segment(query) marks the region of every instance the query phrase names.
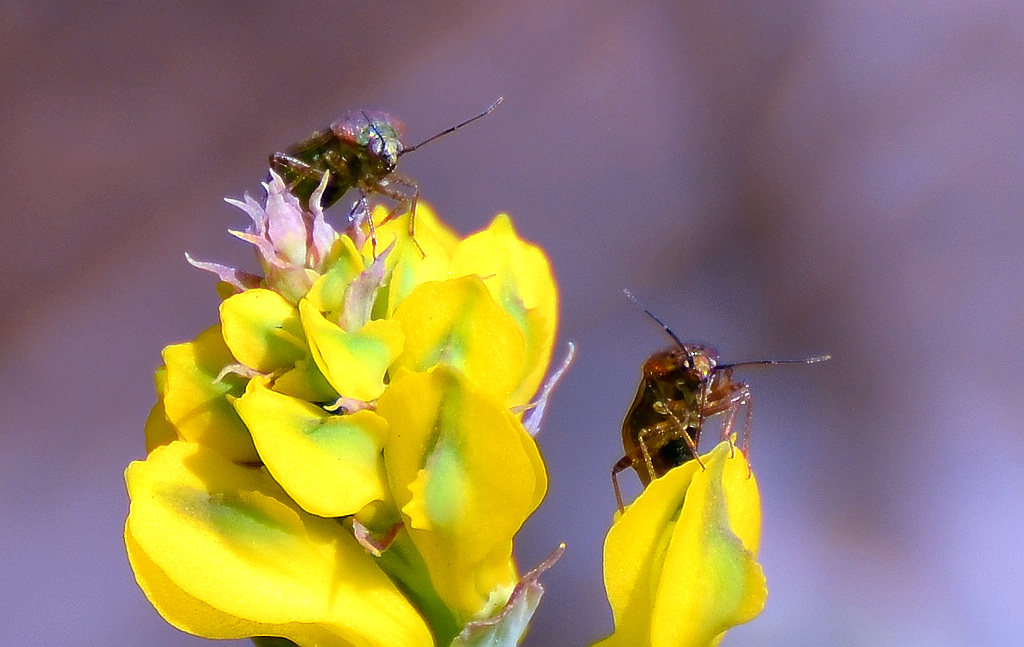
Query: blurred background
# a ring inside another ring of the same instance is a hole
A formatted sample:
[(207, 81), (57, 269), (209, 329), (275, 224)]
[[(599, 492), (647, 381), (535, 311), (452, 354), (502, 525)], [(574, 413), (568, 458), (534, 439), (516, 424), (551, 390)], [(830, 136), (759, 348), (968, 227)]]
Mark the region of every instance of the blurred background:
[[(831, 363), (744, 371), (755, 395), (752, 458), (765, 500), (761, 559), (772, 592), (763, 615), (726, 636), (726, 647), (810, 645), (1014, 645), (1024, 640), (1024, 334), (1024, 5), (1016, 1), (715, 3), (521, 0), (514, 2), (34, 2), (11, 0), (0, 5), (0, 631), (7, 645), (206, 645), (164, 624), (137, 588), (123, 553), (124, 466), (143, 455), (143, 423), (154, 400), (152, 373), (164, 345), (193, 338), (217, 319), (215, 278), (186, 265), (183, 254), (254, 268), (248, 247), (225, 233), (247, 221), (221, 198), (259, 192), (268, 157), (352, 108), (383, 108), (405, 121), (409, 143), (418, 141), (506, 97), (493, 115), (402, 160), (401, 172), (419, 180), (424, 197), (463, 235), (484, 227), (497, 212), (509, 211), (523, 236), (546, 247), (560, 281), (563, 316), (557, 357), (574, 340), (579, 356), (554, 399), (541, 437), (552, 483), (547, 500), (521, 532), (517, 553), (527, 569), (565, 540), (569, 550), (545, 579), (547, 593), (525, 645), (587, 645), (613, 628), (602, 585), (601, 548), (615, 508), (608, 471), (621, 454), (620, 425), (646, 357), (669, 340), (621, 294), (628, 287), (683, 338), (715, 344), (726, 361), (833, 354)], [(623, 479), (631, 496), (640, 488), (630, 472)]]

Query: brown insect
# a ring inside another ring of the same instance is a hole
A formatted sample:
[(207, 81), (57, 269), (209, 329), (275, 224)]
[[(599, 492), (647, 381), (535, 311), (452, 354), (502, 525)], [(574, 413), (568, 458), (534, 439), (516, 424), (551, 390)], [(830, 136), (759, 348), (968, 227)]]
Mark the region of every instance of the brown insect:
[(726, 414), (721, 429), (722, 438), (731, 440), (733, 428), (741, 407), (745, 407), (742, 447), (745, 455), (748, 451), (752, 408), (752, 397), (749, 384), (733, 379), (733, 369), (742, 366), (759, 366), (785, 364), (812, 364), (830, 359), (830, 354), (795, 360), (760, 360), (726, 364), (719, 363), (718, 353), (714, 348), (696, 344), (684, 344), (669, 327), (648, 310), (642, 307), (627, 290), (626, 295), (664, 329), (675, 344), (651, 355), (641, 368), (642, 375), (637, 393), (625, 416), (622, 427), (622, 437), (625, 454), (612, 468), (611, 475), (615, 494), (620, 511), (625, 510), (616, 474), (632, 467), (644, 486), (673, 468), (690, 460), (696, 460), (704, 468), (697, 450), (703, 423), (712, 416)]

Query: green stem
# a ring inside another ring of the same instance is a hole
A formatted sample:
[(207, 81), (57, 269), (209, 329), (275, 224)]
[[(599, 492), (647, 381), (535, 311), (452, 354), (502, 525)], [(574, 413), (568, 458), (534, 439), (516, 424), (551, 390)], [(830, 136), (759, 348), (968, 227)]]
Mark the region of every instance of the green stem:
[(404, 528), (378, 560), (378, 564), (419, 610), (433, 630), (437, 645), (449, 645), (462, 629), (456, 619), (434, 589), (425, 563), (413, 544), (408, 532)]

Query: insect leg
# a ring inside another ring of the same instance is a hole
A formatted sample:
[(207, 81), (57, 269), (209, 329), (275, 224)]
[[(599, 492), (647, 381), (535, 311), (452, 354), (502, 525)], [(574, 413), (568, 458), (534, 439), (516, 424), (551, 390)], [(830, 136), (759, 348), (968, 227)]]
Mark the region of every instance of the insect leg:
[(725, 409), (727, 417), (722, 426), (722, 439), (729, 441), (732, 447), (732, 429), (739, 411), (740, 407), (745, 407), (744, 429), (741, 437), (742, 451), (749, 464), (749, 453), (750, 431), (752, 415), (752, 394), (748, 385), (743, 384), (729, 395)]
[[(650, 480), (654, 479), (653, 465), (649, 454), (644, 444), (642, 442), (640, 446), (635, 448), (617, 461), (613, 466), (611, 471), (611, 475), (613, 487), (619, 507), (620, 512), (624, 511), (624, 507), (620, 489), (617, 478), (617, 474), (631, 467), (639, 474), (639, 469), (637, 465), (641, 457), (643, 457), (649, 470)], [(649, 428), (653, 431), (659, 431), (655, 427)]]
[(656, 477), (652, 459), (649, 451), (647, 439), (652, 433), (657, 431), (657, 426), (652, 426), (641, 429), (638, 433), (637, 438), (638, 444), (640, 449), (647, 469), (649, 480), (654, 480)]
[(270, 165), (273, 170), (283, 170), (295, 176), (294, 180), (287, 185), (290, 192), (300, 182), (307, 179), (322, 180), (324, 171), (317, 169), (304, 161), (282, 152), (275, 152), (270, 157)]
[(743, 439), (743, 453), (749, 464), (749, 456), (750, 434), (752, 415), (752, 394), (748, 386), (744, 385), (743, 391), (745, 396), (741, 404), (745, 405), (745, 415)]
[(369, 227), (372, 253), (374, 260), (376, 260), (377, 239), (372, 216), (369, 209), (368, 197), (366, 191), (360, 187), (359, 192), (360, 196), (353, 205), (349, 215), (353, 227), (358, 230), (363, 220), (367, 221)]
[[(653, 409), (657, 412), (670, 418), (672, 424), (670, 428), (672, 439), (678, 438), (679, 433), (675, 430), (680, 430), (688, 449), (701, 468), (705, 470), (705, 466), (699, 455), (697, 444), (699, 440), (704, 418), (704, 415), (697, 415), (696, 423), (693, 422), (693, 413), (679, 403), (675, 403), (681, 408), (686, 420), (685, 423), (671, 405), (671, 400), (654, 402)], [(644, 436), (647, 429), (642, 429), (638, 435), (638, 440)], [(654, 427), (659, 427), (670, 422), (664, 421)], [(689, 429), (694, 429), (693, 435), (687, 433)]]
[(628, 468), (633, 466), (635, 458), (630, 457), (637, 452), (634, 451), (618, 460), (613, 466), (611, 472), (611, 476), (613, 487), (620, 513), (625, 511), (619, 484), (617, 478), (617, 474)]
[[(396, 201), (397, 205), (381, 222), (386, 222), (400, 215), (407, 205), (409, 209), (409, 234), (412, 241), (416, 245), (422, 256), (426, 256), (425, 252), (415, 237), (415, 218), (419, 192), (419, 185), (413, 179), (393, 173), (376, 185), (375, 190), (380, 193)], [(410, 189), (410, 195), (390, 186), (392, 183)]]
[(404, 186), (410, 189), (412, 194), (410, 202), (409, 233), (411, 239), (415, 242), (421, 253), (425, 256), (425, 254), (415, 238), (415, 217), (418, 203), (419, 189), (418, 183), (411, 179), (400, 175), (394, 175), (391, 179), (394, 183)]
[[(648, 444), (653, 444), (658, 448), (662, 447), (669, 441), (677, 439), (681, 436), (691, 454), (701, 467), (705, 470), (705, 466), (698, 453), (697, 443), (700, 435), (700, 427), (687, 426), (674, 411), (660, 402), (656, 402), (654, 407), (656, 411), (670, 417), (670, 420), (665, 420), (639, 430), (637, 437), (638, 444), (644, 455), (651, 481), (657, 476), (653, 467), (653, 461), (648, 450)], [(654, 443), (648, 442), (659, 437), (664, 438), (666, 442)], [(693, 436), (687, 431), (692, 428), (696, 430)]]

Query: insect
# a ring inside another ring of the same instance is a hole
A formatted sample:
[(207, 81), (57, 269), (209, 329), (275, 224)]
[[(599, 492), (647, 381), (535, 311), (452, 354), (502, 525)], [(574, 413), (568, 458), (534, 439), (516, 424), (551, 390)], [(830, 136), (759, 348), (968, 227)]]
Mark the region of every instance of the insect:
[(642, 367), (642, 374), (637, 393), (625, 416), (622, 427), (622, 437), (625, 454), (612, 468), (611, 474), (614, 491), (620, 511), (624, 510), (617, 474), (633, 467), (644, 487), (673, 468), (694, 458), (703, 467), (697, 448), (704, 421), (713, 416), (723, 413), (722, 439), (731, 439), (732, 430), (741, 407), (746, 407), (743, 434), (743, 453), (747, 454), (752, 410), (752, 397), (749, 385), (733, 378), (733, 369), (737, 367), (788, 364), (809, 364), (829, 360), (830, 354), (795, 360), (760, 360), (737, 363), (720, 363), (718, 353), (714, 348), (696, 344), (684, 344), (669, 327), (643, 306), (626, 290), (627, 296), (662, 328), (675, 344), (651, 354)]
[[(368, 198), (369, 194), (381, 194), (397, 202), (397, 206), (384, 220), (390, 220), (408, 206), (410, 211), (409, 234), (421, 253), (425, 255), (415, 236), (414, 222), (419, 189), (416, 182), (394, 172), (400, 157), (491, 113), (504, 100), (500, 96), (491, 106), (481, 113), (408, 148), (401, 141), (403, 127), (399, 121), (380, 111), (355, 110), (347, 113), (332, 123), (328, 129), (319, 132), (281, 152), (270, 155), (270, 168), (287, 183), (292, 194), (306, 205), (326, 174), (328, 179), (321, 198), (321, 208), (328, 208), (342, 198), (350, 189), (355, 188), (360, 194), (349, 215), (357, 227), (369, 213)], [(373, 222), (369, 219), (372, 246), (376, 256), (376, 237)]]

